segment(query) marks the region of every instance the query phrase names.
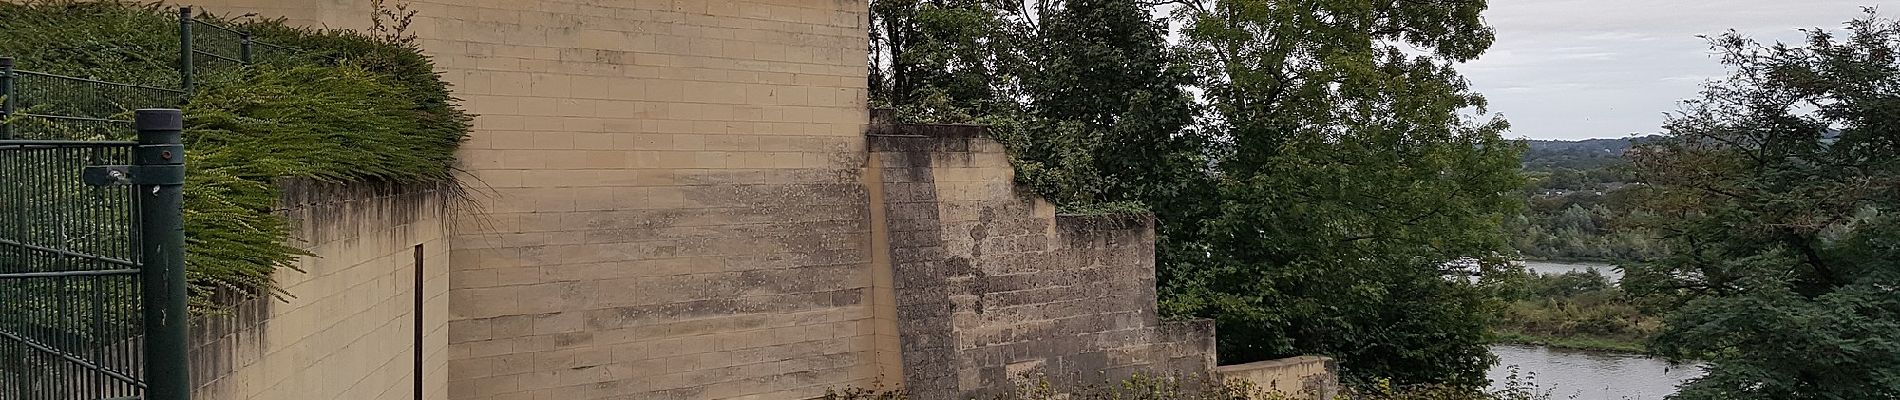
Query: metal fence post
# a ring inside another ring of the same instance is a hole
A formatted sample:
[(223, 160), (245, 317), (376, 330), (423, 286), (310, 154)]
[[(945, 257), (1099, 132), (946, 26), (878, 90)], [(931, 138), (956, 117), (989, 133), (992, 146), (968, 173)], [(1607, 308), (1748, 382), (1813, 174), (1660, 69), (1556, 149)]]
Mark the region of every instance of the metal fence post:
[(142, 293), (145, 335), (143, 347), (147, 388), (145, 400), (188, 400), (190, 396), (187, 344), (189, 323), (184, 265), (184, 234), (182, 228), (182, 187), (184, 180), (184, 149), (181, 141), (182, 113), (176, 109), (141, 109), (134, 112), (139, 146), (135, 149), (132, 175), (139, 214)]
[(190, 6), (180, 7), (179, 15), (180, 61), (179, 69), (181, 76), (181, 85), (188, 98), (193, 91), (194, 79), (192, 25), (192, 14)]
[(242, 64), (248, 65), (252, 64), (253, 44), (251, 33), (247, 31), (239, 33), (240, 37), (240, 60)]
[(11, 134), (9, 121), (15, 104), (13, 83), (13, 59), (9, 57), (0, 57), (0, 140), (6, 140), (11, 139)]

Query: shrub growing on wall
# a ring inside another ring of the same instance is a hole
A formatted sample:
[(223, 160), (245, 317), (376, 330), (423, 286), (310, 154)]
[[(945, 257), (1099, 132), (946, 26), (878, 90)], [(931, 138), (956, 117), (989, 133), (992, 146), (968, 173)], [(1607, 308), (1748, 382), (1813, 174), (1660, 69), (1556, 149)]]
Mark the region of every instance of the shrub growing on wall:
[[(277, 211), (285, 180), (398, 188), (445, 190), (458, 200), (462, 192), (451, 173), (455, 150), (466, 137), (472, 118), (460, 109), (428, 57), (410, 42), (391, 40), (395, 35), (289, 27), (280, 20), (221, 21), (215, 17), (202, 17), (253, 32), (255, 39), (296, 49), (262, 55), (255, 66), (199, 64), (193, 95), (180, 101), (187, 117), (185, 139), (189, 156), (185, 208), (188, 269), (195, 309), (208, 310), (210, 295), (225, 290), (252, 295), (286, 295), (271, 278), (278, 268), (292, 268), (302, 253), (291, 240), (292, 223)], [(18, 68), (110, 81), (161, 87), (179, 87), (177, 9), (160, 4), (48, 1), (0, 5), (0, 56), (16, 57)]]

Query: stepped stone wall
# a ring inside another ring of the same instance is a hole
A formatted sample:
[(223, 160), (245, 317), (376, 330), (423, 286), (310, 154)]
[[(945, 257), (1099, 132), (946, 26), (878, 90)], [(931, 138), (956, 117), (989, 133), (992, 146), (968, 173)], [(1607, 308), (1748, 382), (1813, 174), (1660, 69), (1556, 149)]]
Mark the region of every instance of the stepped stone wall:
[(962, 399), (996, 394), (1042, 375), (1059, 384), (1123, 378), (1142, 371), (1183, 371), (1190, 374), (1207, 372), (1215, 365), (1212, 321), (1161, 323), (1156, 314), (1153, 221), (1148, 217), (1058, 216), (1050, 203), (1018, 190), (1004, 146), (983, 136), (977, 126), (880, 125), (872, 129), (870, 166), (880, 178), (873, 190), (881, 191), (886, 216), (905, 381), (919, 399)]
[[(1212, 366), (1211, 323), (1161, 323), (1154, 313), (1152, 221), (1056, 216), (1047, 203), (1012, 190), (1008, 159), (998, 144), (971, 134), (882, 136), (894, 127), (869, 124), (866, 108), (866, 0), (414, 0), (411, 32), (476, 119), (473, 136), (458, 155), (483, 207), (449, 214), (440, 244), (425, 245), (444, 278), (423, 313), (446, 328), (423, 327), (440, 349), (425, 352), (424, 397), (463, 400), (536, 399), (805, 399), (845, 387), (903, 387), (926, 399), (1001, 391), (1022, 373), (1109, 378), (1148, 368), (1204, 373)], [(408, 398), (398, 371), (376, 368), (367, 354), (338, 371), (315, 370), (320, 358), (362, 353), (399, 360), (411, 332), (374, 323), (385, 312), (413, 312), (393, 305), (375, 313), (331, 314), (313, 322), (231, 322), (238, 330), (325, 344), (296, 351), (215, 355), (222, 347), (248, 345), (243, 337), (215, 333), (198, 352), (215, 376), (201, 392), (217, 399)], [(204, 12), (286, 17), (295, 24), (361, 29), (371, 20), (370, 0), (195, 0)], [(402, 296), (325, 282), (291, 293), (355, 305)], [(406, 265), (327, 256), (306, 261), (308, 271), (328, 271), (366, 264), (363, 274), (402, 275)], [(354, 337), (396, 338), (348, 348)], [(295, 301), (268, 307), (320, 310)]]

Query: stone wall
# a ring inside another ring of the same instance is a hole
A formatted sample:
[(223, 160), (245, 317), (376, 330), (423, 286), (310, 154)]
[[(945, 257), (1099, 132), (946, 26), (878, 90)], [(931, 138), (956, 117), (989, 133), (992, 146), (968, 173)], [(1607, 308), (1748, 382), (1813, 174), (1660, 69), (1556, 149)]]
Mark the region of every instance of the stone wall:
[(1212, 322), (1162, 323), (1156, 313), (1153, 222), (1149, 217), (1058, 216), (1050, 203), (1018, 190), (1004, 146), (981, 136), (982, 128), (971, 126), (878, 125), (870, 131), (870, 166), (881, 179), (874, 183), (890, 239), (886, 249), (894, 274), (895, 310), (906, 387), (919, 399), (947, 399), (991, 395), (1015, 386), (1023, 379), (1043, 376), (1059, 384), (1087, 384), (1122, 378), (1140, 371), (1202, 374), (1214, 367)]
[[(313, 254), (297, 263), (300, 271), (282, 270), (275, 277), (291, 297), (284, 300), (257, 298), (238, 301), (228, 315), (201, 318), (193, 323), (191, 361), (196, 398), (224, 400), (413, 399), (416, 386), (417, 354), (420, 350), (424, 399), (447, 399), (447, 248), (442, 198), (434, 191), (391, 192), (370, 189), (296, 185), (288, 190), (281, 204), (300, 229), (295, 234), (295, 244)], [(416, 323), (418, 300), (422, 303), (420, 326)], [(415, 345), (418, 328), (423, 337), (420, 349)], [(417, 267), (421, 267), (421, 284), (417, 285)]]
[[(936, 136), (866, 137), (866, 0), (415, 0), (412, 32), (470, 111), (477, 114), (473, 136), (458, 155), (483, 208), (451, 217), (447, 249), (445, 303), (446, 330), (442, 369), (427, 369), (425, 397), (457, 399), (804, 399), (844, 387), (904, 386), (925, 399), (994, 392), (1024, 372), (1074, 378), (1114, 377), (1145, 369), (1203, 372), (1212, 367), (1211, 323), (1162, 323), (1154, 313), (1152, 221), (1056, 216), (1048, 203), (1015, 191), (1002, 147), (969, 131)], [(314, 355), (257, 368), (241, 335), (210, 335), (216, 346), (235, 347), (240, 355), (201, 361), (228, 378), (207, 383), (222, 393), (272, 393), (288, 399), (406, 397), (353, 387), (391, 387), (382, 371), (366, 366), (337, 371), (315, 369)], [(311, 26), (362, 28), (371, 20), (369, 0), (195, 0), (205, 11), (229, 15), (253, 13)], [(296, 322), (300, 331), (349, 326), (305, 339), (324, 351), (358, 352), (333, 346), (382, 317), (359, 312), (357, 317)], [(258, 319), (241, 313), (215, 332), (254, 330)], [(355, 290), (324, 284), (291, 291), (293, 295)], [(295, 302), (270, 307), (312, 309)]]
[(455, 234), (451, 300), (452, 396), (457, 399), (704, 399), (727, 398), (792, 399), (820, 396), (826, 388), (867, 385), (877, 373), (869, 327), (866, 195), (856, 174), (863, 158), (865, 3), (861, 0), (763, 0), (759, 1), (483, 1), (473, 8), (460, 1), (426, 2), (417, 32), (478, 118), (476, 136), (460, 154), (467, 170), (496, 191), (479, 223)]
[(1259, 388), (1306, 399), (1325, 400), (1334, 398), (1339, 392), (1337, 366), (1332, 358), (1317, 356), (1301, 356), (1281, 359), (1217, 367), (1215, 374), (1225, 380), (1248, 382)]
[[(414, 0), (414, 34), (476, 119), (474, 135), (458, 154), (471, 182), (485, 185), (484, 212), (460, 216), (450, 243), (450, 397), (455, 399), (734, 398), (798, 398), (816, 396), (829, 387), (869, 385), (880, 373), (870, 324), (867, 201), (860, 178), (865, 114), (866, 0)], [(301, 25), (362, 28), (371, 20), (368, 0), (193, 0), (211, 13), (286, 16)]]

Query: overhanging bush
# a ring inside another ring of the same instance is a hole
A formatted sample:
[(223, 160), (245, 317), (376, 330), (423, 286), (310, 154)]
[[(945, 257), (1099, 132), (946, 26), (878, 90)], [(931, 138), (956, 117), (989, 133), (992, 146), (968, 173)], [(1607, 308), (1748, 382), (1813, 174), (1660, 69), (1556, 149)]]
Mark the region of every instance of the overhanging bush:
[[(281, 183), (287, 179), (332, 183), (447, 190), (457, 200), (462, 192), (451, 173), (454, 150), (465, 140), (472, 117), (460, 110), (427, 56), (410, 43), (388, 40), (391, 35), (289, 27), (280, 20), (251, 20), (227, 23), (253, 32), (257, 39), (294, 48), (298, 53), (264, 59), (254, 66), (199, 67), (194, 92), (182, 107), (187, 115), (185, 138), (189, 156), (185, 211), (188, 273), (196, 312), (212, 309), (211, 295), (226, 290), (253, 295), (286, 295), (271, 278), (278, 268), (292, 268), (302, 252), (290, 242), (292, 223), (277, 211)], [(178, 29), (175, 8), (154, 3), (45, 1), (0, 4), (0, 54), (15, 58), (20, 68), (102, 80), (162, 87), (178, 87)]]

